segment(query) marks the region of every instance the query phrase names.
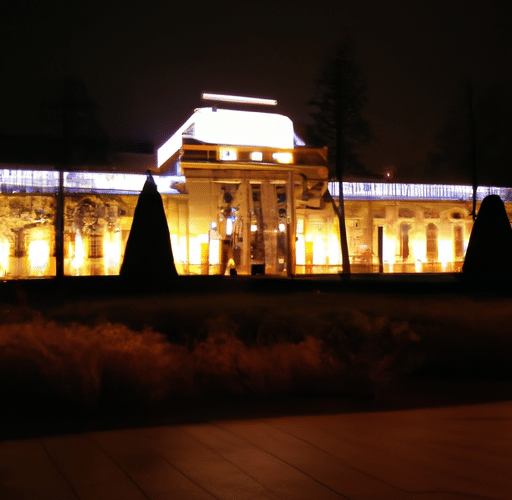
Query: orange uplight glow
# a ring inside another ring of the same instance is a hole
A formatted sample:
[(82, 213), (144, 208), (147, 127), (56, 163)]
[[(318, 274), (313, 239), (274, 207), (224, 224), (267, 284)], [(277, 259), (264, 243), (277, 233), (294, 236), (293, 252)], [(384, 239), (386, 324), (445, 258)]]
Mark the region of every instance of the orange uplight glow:
[(0, 242), (0, 274), (5, 276), (7, 272), (9, 265), (9, 256), (10, 250), (8, 241), (4, 240)]
[(85, 255), (86, 257), (84, 243), (80, 233), (76, 233), (75, 242), (74, 254), (73, 259), (71, 264), (76, 270), (80, 269), (83, 265), (85, 260)]
[(112, 233), (106, 233), (103, 244), (104, 258), (106, 268), (111, 272), (118, 271), (119, 269), (121, 258), (121, 240), (119, 231)]
[(28, 249), (28, 256), (31, 268), (41, 271), (44, 271), (48, 265), (49, 261), (49, 257), (50, 249), (48, 242), (43, 240), (35, 240), (30, 242)]
[(293, 163), (293, 154), (290, 152), (277, 152), (272, 155), (273, 159), (277, 161), (278, 163), (289, 164)]
[(383, 251), (384, 263), (387, 263), (389, 266), (389, 272), (393, 272), (393, 266), (395, 263), (395, 240), (387, 237), (385, 234), (383, 245)]
[(453, 260), (453, 249), (451, 240), (440, 239), (439, 242), (439, 254), (438, 259), (441, 263), (443, 272), (447, 270), (447, 264)]

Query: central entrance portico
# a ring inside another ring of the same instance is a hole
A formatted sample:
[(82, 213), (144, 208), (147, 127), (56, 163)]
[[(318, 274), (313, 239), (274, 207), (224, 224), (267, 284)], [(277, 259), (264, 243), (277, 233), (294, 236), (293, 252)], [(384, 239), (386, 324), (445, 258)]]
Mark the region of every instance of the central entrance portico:
[(191, 252), (190, 262), (200, 263), (201, 274), (216, 273), (291, 275), (295, 274), (296, 205), (318, 208), (327, 186), (326, 149), (306, 148), (294, 132), (292, 123), (288, 118), (278, 114), (207, 108), (199, 108), (185, 123), (158, 151), (158, 166), (162, 173), (169, 172), (185, 176), (189, 215), (188, 246)]

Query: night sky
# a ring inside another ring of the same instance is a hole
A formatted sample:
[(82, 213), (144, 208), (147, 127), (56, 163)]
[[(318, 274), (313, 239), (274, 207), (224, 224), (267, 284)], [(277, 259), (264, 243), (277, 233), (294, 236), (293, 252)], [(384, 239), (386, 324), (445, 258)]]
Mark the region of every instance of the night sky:
[[(475, 125), (482, 140), (481, 160), (503, 174), (512, 164), (509, 140), (512, 135), (512, 45), (511, 40), (512, 2), (499, 1), (419, 0), (376, 0), (260, 1), (253, 4), (227, 1), (208, 2), (112, 1), (5, 0), (0, 8), (0, 69), (2, 90), (0, 100), (0, 133), (25, 134), (38, 132), (39, 106), (43, 84), (65, 74), (84, 80), (90, 96), (99, 107), (99, 117), (109, 136), (149, 141), (159, 147), (197, 107), (207, 105), (200, 100), (201, 91), (260, 96), (278, 99), (277, 111), (290, 117), (297, 125), (311, 122), (307, 102), (312, 98), (318, 71), (338, 41), (351, 38), (368, 87), (366, 113), (376, 139), (361, 154), (367, 167), (377, 173), (392, 166), (398, 181), (405, 173), (430, 173), (429, 154), (436, 151), (435, 138), (454, 117), (464, 116), (464, 91), (471, 80), (475, 105)], [(444, 170), (438, 164), (436, 174)]]

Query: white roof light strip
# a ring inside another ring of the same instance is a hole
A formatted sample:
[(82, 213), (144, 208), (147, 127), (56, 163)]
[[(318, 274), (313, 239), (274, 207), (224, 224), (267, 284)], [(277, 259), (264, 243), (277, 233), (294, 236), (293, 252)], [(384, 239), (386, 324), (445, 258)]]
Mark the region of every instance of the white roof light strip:
[[(364, 182), (343, 182), (344, 198), (348, 200), (421, 200), (441, 201), (444, 200), (464, 202), (472, 199), (473, 187), (466, 185), (430, 184), (420, 184)], [(492, 194), (496, 194), (500, 196), (504, 202), (512, 201), (509, 188), (490, 186), (479, 186), (477, 192), (477, 198), (480, 202), (486, 196)], [(339, 188), (337, 182), (330, 182), (328, 186), (331, 195), (335, 198), (339, 198)]]
[[(465, 202), (472, 199), (472, 187), (467, 185), (426, 184), (343, 182), (344, 197), (348, 200), (445, 200)], [(143, 174), (129, 174), (109, 172), (92, 172), (77, 171), (73, 172), (64, 172), (64, 186), (65, 192), (116, 193), (138, 194), (142, 189), (147, 176)], [(59, 190), (58, 172), (54, 170), (28, 170), (13, 168), (9, 169), (0, 169), (0, 193), (15, 193), (19, 192), (28, 193), (54, 193)], [(161, 194), (179, 194), (173, 186), (174, 182), (187, 182), (184, 176), (163, 176), (155, 175), (153, 177)], [(512, 202), (512, 193), (510, 188), (491, 186), (478, 186), (477, 199), (482, 200), (486, 195), (495, 194), (501, 197), (504, 202)], [(338, 197), (338, 183), (329, 182), (329, 190), (334, 198)]]
[(243, 104), (252, 104), (259, 105), (276, 106), (278, 100), (253, 97), (241, 96), (228, 95), (208, 93), (202, 93), (202, 99), (204, 100), (224, 102), (229, 102)]

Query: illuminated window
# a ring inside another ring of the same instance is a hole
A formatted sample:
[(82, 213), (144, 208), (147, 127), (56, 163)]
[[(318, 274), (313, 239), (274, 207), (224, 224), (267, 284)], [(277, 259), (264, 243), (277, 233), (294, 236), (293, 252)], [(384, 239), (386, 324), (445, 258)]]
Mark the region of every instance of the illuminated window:
[(434, 210), (429, 210), (431, 211), (425, 211), (424, 214), (424, 218), (429, 219), (438, 219), (439, 217), (439, 212), (438, 212)]
[(409, 245), (409, 232), (411, 228), (410, 224), (402, 223), (400, 226), (400, 255), (403, 260), (407, 260), (410, 254)]
[(464, 255), (464, 233), (463, 226), (457, 224), (454, 228), (454, 252), (456, 258), (462, 258)]
[(236, 161), (237, 159), (237, 153), (236, 149), (232, 148), (220, 148), (219, 152), (220, 160), (225, 161)]
[(438, 261), (438, 229), (436, 225), (431, 223), (426, 226), (426, 254), (427, 260), (434, 261)]
[(411, 209), (407, 208), (401, 208), (400, 207), (398, 216), (401, 218), (414, 218), (414, 213)]
[(251, 152), (251, 153), (250, 157), (252, 161), (262, 161), (263, 157), (263, 153), (258, 151), (259, 152)]
[(292, 153), (288, 152), (277, 152), (272, 155), (273, 159), (277, 161), (279, 163), (289, 164), (293, 163), (293, 157)]
[(386, 214), (385, 207), (380, 207), (374, 211), (373, 216), (375, 218), (385, 218), (386, 216)]
[(232, 217), (228, 217), (226, 220), (226, 230), (225, 228), (226, 234), (227, 236), (231, 236), (233, 232), (233, 219)]
[(89, 258), (96, 258), (103, 257), (103, 238), (101, 233), (93, 233), (90, 235), (89, 246)]

